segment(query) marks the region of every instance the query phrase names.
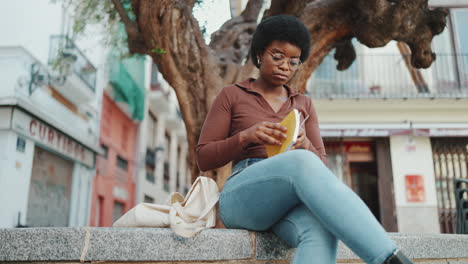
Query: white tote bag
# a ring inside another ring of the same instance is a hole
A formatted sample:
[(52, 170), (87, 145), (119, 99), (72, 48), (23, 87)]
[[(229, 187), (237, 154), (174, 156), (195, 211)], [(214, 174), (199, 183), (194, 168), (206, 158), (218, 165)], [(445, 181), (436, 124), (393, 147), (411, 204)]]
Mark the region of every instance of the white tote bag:
[(219, 198), (219, 192), (218, 187), (215, 181), (207, 177), (199, 176), (195, 181), (184, 199), (181, 194), (176, 192), (171, 194), (167, 203), (163, 205), (147, 203), (141, 203), (137, 205), (122, 216), (112, 225), (115, 227), (169, 227), (177, 234), (184, 237), (192, 237), (202, 230), (208, 228), (214, 227), (216, 223), (216, 210), (215, 206)]

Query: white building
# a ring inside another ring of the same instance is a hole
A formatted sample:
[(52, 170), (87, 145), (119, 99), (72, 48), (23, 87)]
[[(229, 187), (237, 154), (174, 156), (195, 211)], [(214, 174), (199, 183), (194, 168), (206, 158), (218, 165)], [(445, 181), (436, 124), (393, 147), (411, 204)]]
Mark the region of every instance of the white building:
[(391, 42), (384, 48), (370, 49), (355, 42), (357, 59), (349, 69), (343, 72), (335, 71), (336, 63), (330, 54), (310, 78), (308, 91), (314, 102), (319, 116), (321, 132), (326, 144), (330, 165), (337, 175), (362, 197), (387, 230), (409, 233), (454, 233), (456, 220), (453, 178), (468, 178), (468, 73), (468, 32), (465, 26), (468, 22), (468, 4), (463, 8), (460, 1), (442, 1), (451, 7), (447, 27), (442, 34), (433, 39), (433, 49), (438, 57), (430, 68), (420, 71), (409, 66), (410, 49), (400, 43)]
[(0, 213), (0, 227), (31, 226), (80, 226), (87, 225), (89, 220), (90, 196), (92, 178), (95, 173), (95, 157), (98, 150), (98, 139), (100, 110), (99, 105), (103, 84), (107, 82), (105, 66), (106, 50), (99, 45), (100, 36), (94, 33), (92, 38), (74, 41), (66, 37), (71, 21), (70, 13), (58, 4), (53, 4), (48, 0), (20, 0), (2, 2), (4, 13), (0, 18), (0, 29), (2, 33), (0, 40), (0, 143), (0, 202), (2, 206)]
[(139, 164), (136, 196), (136, 203), (143, 202), (147, 202), (164, 203), (171, 192), (176, 192), (185, 193), (191, 185), (191, 178), (187, 162), (188, 154), (188, 147), (185, 126), (181, 117), (177, 99), (174, 91), (158, 71), (156, 65), (149, 60), (147, 61), (146, 70), (147, 81), (146, 88), (145, 117), (139, 128)]

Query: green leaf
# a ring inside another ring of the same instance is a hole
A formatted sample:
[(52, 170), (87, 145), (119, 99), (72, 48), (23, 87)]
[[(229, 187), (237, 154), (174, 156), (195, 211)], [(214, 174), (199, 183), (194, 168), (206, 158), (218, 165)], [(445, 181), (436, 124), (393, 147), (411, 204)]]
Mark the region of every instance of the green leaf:
[(167, 51), (161, 48), (153, 48), (152, 50), (151, 48), (151, 52), (159, 55), (164, 54), (168, 53), (167, 52)]

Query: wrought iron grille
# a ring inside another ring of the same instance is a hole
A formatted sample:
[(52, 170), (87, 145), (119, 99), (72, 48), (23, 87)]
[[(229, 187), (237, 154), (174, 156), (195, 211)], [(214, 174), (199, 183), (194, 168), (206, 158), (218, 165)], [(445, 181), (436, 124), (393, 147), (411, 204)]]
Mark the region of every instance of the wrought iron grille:
[(464, 178), (468, 179), (468, 138), (431, 138), (436, 185), (439, 219), (441, 233), (455, 233), (456, 221), (456, 204), (454, 190), (454, 178)]

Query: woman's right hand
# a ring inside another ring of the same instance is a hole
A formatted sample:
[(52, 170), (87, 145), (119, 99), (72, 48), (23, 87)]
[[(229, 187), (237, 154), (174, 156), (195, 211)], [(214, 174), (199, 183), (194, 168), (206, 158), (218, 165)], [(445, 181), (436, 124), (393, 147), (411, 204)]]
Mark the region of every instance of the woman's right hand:
[(283, 141), (287, 138), (286, 131), (287, 133), (287, 128), (277, 123), (265, 121), (258, 123), (251, 127), (245, 130), (240, 132), (240, 140), (242, 145), (245, 146), (252, 143), (263, 144), (277, 145), (281, 145)]

